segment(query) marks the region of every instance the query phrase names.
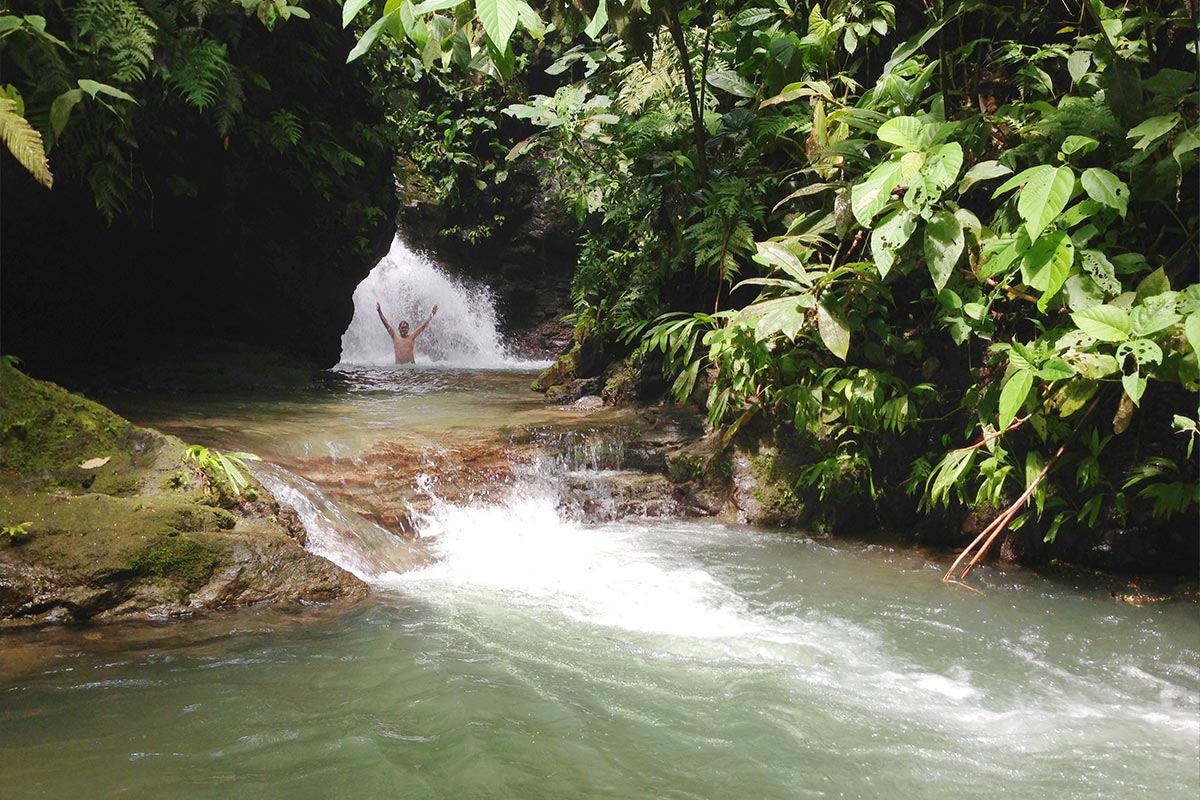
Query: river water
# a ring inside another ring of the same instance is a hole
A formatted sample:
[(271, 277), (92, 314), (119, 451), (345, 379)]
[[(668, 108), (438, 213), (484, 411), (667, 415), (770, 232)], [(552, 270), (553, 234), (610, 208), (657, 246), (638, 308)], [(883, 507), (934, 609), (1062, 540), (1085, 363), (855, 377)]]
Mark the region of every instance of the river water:
[[(989, 568), (978, 570), (979, 595), (946, 588), (938, 580), (946, 559), (901, 547), (815, 541), (798, 532), (767, 532), (712, 521), (637, 519), (599, 525), (562, 516), (555, 501), (556, 468), (532, 473), (494, 503), (434, 502), (418, 515), (419, 541), (408, 544), (366, 525), (353, 540), (331, 540), (318, 520), (312, 544), (374, 584), (370, 598), (347, 607), (242, 610), (191, 622), (23, 632), (0, 639), (0, 797), (7, 798), (890, 798), (1183, 798), (1200, 794), (1200, 621), (1194, 604), (1125, 605), (1114, 602), (1101, 583)], [(281, 397), (126, 399), (113, 404), (133, 419), (218, 447), (253, 450), (279, 465), (259, 474), (313, 500), (307, 513), (328, 519), (339, 505), (301, 477), (316, 458), (353, 464), (381, 441), (434, 442), (449, 448), (514, 428), (557, 424), (575, 413), (547, 408), (527, 389), (532, 373), (347, 368), (333, 390)]]

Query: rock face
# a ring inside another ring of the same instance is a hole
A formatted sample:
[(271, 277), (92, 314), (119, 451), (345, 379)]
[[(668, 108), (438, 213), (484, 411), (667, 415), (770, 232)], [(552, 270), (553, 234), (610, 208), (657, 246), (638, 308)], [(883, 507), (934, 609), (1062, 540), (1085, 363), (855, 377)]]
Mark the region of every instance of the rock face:
[(363, 595), (367, 589), (356, 577), (302, 549), (303, 526), (257, 484), (235, 498), (219, 477), (182, 461), (184, 445), (180, 440), (136, 427), (99, 405), (50, 384), (30, 379), (6, 364), (0, 367), (0, 523), (10, 534), (0, 538), (0, 626), (133, 617), (168, 617), (251, 603), (293, 601), (323, 601)]

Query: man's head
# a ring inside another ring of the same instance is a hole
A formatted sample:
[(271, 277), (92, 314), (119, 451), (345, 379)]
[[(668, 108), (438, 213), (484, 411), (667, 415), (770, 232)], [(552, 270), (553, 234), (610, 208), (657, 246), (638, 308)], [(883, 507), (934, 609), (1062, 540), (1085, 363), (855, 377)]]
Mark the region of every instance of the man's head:
[(409, 323), (406, 321), (401, 321), (399, 325), (398, 330), (399, 334), (403, 337), (407, 336), (409, 332)]

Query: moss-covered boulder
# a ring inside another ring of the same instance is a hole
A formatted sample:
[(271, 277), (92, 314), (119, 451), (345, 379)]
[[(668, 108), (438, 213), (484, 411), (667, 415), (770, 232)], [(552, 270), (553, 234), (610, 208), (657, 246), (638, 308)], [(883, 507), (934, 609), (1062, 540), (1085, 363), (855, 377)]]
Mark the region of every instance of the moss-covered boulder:
[(237, 498), (215, 486), (202, 470), (182, 460), (184, 445), (180, 440), (134, 426), (102, 406), (52, 384), (35, 380), (6, 365), (0, 365), (0, 528), (8, 533), (0, 536), (0, 625), (138, 617), (168, 617), (251, 603), (282, 601), (324, 601), (365, 594), (365, 586), (354, 576), (302, 549), (303, 528), (293, 514), (282, 509), (257, 483)]

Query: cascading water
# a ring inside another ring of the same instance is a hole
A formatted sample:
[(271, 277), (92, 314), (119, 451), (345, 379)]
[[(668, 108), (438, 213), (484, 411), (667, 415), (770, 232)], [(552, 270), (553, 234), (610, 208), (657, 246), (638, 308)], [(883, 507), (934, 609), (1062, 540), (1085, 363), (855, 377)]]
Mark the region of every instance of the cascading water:
[(348, 365), (381, 366), (395, 363), (392, 341), (380, 321), (375, 307), (378, 302), (394, 329), (406, 320), (413, 330), (428, 318), (433, 307), (438, 305), (438, 313), (428, 328), (416, 341), (415, 356), (418, 364), (478, 368), (532, 368), (538, 363), (515, 359), (508, 354), (500, 337), (492, 296), (487, 286), (472, 286), (447, 276), (427, 256), (414, 252), (397, 236), (393, 241), (390, 251), (358, 286), (353, 294), (354, 316), (341, 341), (341, 362)]

